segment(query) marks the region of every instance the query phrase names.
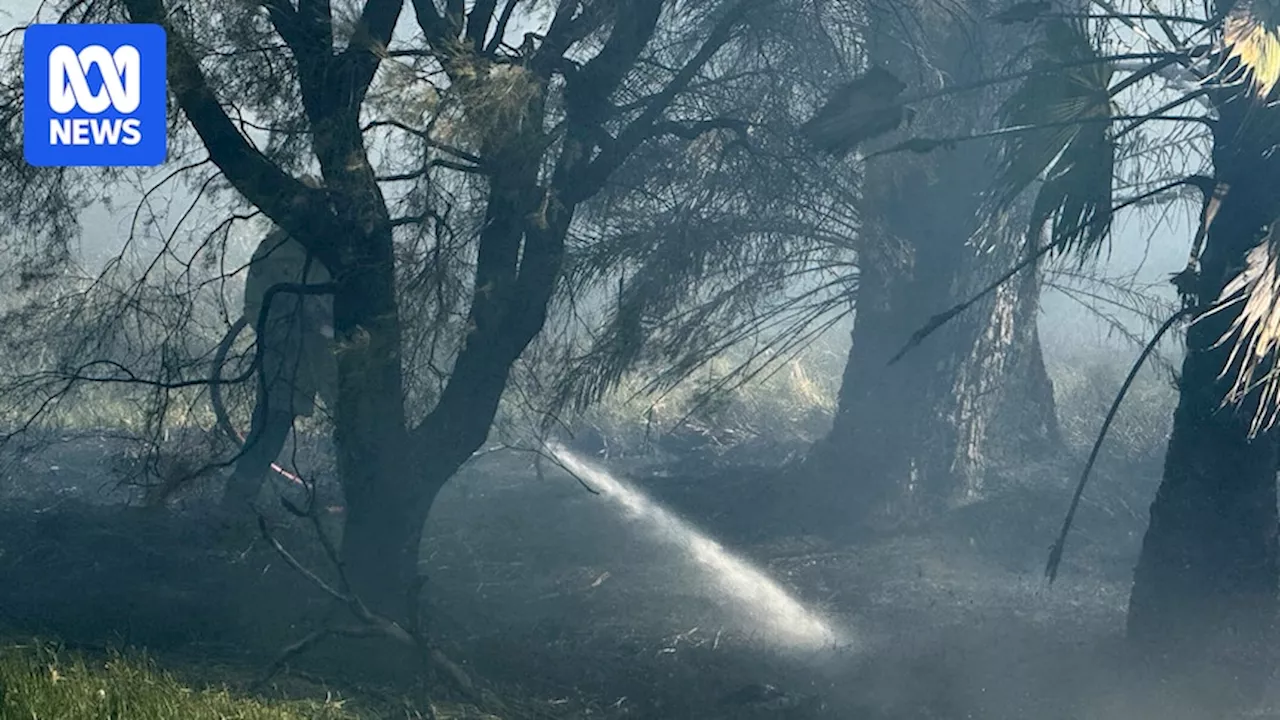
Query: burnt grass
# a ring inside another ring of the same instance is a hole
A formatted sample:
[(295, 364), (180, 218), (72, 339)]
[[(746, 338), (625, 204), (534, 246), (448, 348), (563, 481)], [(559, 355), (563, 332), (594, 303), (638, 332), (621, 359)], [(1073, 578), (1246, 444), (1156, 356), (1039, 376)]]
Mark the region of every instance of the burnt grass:
[[(1150, 695), (1134, 692), (1118, 644), (1130, 576), (1155, 478), (1101, 481), (1100, 500), (1085, 504), (1058, 584), (1046, 588), (1040, 572), (1069, 493), (1070, 466), (1019, 469), (990, 501), (960, 509), (935, 523), (842, 547), (804, 533), (803, 523), (786, 517), (788, 490), (770, 471), (724, 468), (698, 476), (618, 464), (639, 486), (765, 570), (804, 602), (847, 630), (843, 645), (815, 650), (782, 648), (674, 548), (558, 470), (538, 480), (526, 456), (496, 453), (474, 461), (443, 494), (430, 520), (424, 551), (430, 631), (448, 654), (510, 708), (503, 717), (682, 718), (1139, 718), (1155, 711)], [(246, 688), (284, 646), (307, 633), (331, 606), (326, 598), (252, 534), (228, 539), (215, 533), (205, 511), (213, 488), (166, 509), (130, 506), (109, 475), (112, 440), (80, 436), (9, 465), (0, 496), (0, 634), (11, 643), (41, 636), (90, 653), (116, 647), (142, 649), (189, 684)], [(271, 683), (253, 692), (272, 697), (341, 695), (383, 717), (405, 717), (406, 687), (387, 679), (388, 645), (373, 640), (322, 648), (298, 658)], [(283, 513), (270, 519), (280, 540), (311, 566), (327, 570), (309, 528)], [(1180, 717), (1167, 707), (1154, 717)]]

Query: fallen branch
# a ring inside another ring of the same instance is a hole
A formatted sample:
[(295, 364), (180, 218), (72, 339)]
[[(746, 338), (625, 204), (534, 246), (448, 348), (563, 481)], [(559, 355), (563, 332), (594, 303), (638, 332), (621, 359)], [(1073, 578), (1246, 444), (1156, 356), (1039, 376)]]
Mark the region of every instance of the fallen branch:
[(1070, 530), (1083, 493), (1111, 424), (1139, 371), (1165, 334), (1180, 320), (1195, 310), (1191, 307), (1185, 307), (1169, 317), (1153, 336), (1135, 361), (1109, 409), (1075, 489), (1072, 500), (1056, 541), (1051, 548), (1045, 571), (1045, 576), (1050, 584), (1055, 581), (1064, 552), (1066, 540)]
[(264, 538), (288, 565), (326, 594), (343, 605), (360, 624), (354, 626), (334, 625), (328, 616), (319, 627), (285, 648), (255, 683), (255, 687), (260, 687), (277, 675), (290, 661), (329, 637), (384, 637), (414, 650), (423, 663), (424, 670), (435, 671), (446, 678), (456, 691), (470, 701), (480, 703), (482, 698), (470, 676), (438, 648), (429, 643), (421, 628), (419, 606), (426, 577), (420, 576), (412, 583), (409, 594), (410, 626), (408, 630), (393, 620), (371, 611), (351, 588), (343, 561), (335, 545), (322, 525), (313, 499), (308, 510), (304, 511), (285, 498), (280, 501), (290, 513), (310, 520), (328, 559), (333, 564), (338, 577), (338, 588), (334, 587), (300, 561), (272, 534), (264, 516), (258, 515), (259, 530)]

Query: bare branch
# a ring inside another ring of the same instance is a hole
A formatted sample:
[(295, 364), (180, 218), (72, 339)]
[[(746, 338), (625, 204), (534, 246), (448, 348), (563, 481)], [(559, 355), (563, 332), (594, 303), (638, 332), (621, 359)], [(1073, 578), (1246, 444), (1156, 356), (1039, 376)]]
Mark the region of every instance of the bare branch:
[[(338, 249), (328, 241), (335, 219), (322, 191), (311, 189), (286, 173), (254, 147), (238, 132), (211, 89), (197, 61), (186, 48), (180, 34), (171, 30), (169, 34), (168, 67), (171, 90), (209, 152), (211, 159), (235, 188), (283, 229), (301, 242), (329, 267), (341, 267)], [(167, 15), (161, 0), (123, 0), (133, 22), (167, 25)]]
[[(574, 189), (578, 198), (603, 182), (640, 144), (653, 135), (653, 127), (677, 95), (681, 93), (711, 59), (731, 38), (734, 29), (743, 18), (747, 9), (758, 0), (741, 0), (728, 10), (712, 30), (698, 51), (651, 101), (639, 115), (624, 128), (615, 141), (605, 144), (598, 155), (581, 173), (581, 180)], [(588, 70), (584, 67), (583, 75), (588, 77)]]
[(506, 0), (502, 13), (495, 28), (493, 37), (484, 49), (485, 54), (493, 55), (502, 43), (509, 23), (515, 8), (520, 0)]

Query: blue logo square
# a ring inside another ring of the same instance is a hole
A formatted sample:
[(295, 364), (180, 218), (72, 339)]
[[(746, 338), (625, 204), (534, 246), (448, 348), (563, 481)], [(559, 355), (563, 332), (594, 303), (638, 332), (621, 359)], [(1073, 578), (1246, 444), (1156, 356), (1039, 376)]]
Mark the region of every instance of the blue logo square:
[(167, 157), (166, 35), (162, 26), (151, 24), (38, 24), (29, 26), (24, 32), (24, 154), (28, 163), (35, 166), (153, 166), (163, 164)]

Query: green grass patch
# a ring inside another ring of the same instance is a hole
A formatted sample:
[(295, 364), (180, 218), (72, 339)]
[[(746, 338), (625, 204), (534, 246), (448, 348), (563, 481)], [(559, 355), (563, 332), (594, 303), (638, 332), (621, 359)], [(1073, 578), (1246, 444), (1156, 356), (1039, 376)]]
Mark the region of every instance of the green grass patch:
[(62, 652), (52, 645), (36, 645), (0, 647), (0, 720), (205, 720), (352, 720), (361, 717), (342, 706), (341, 701), (269, 701), (235, 696), (226, 689), (195, 690), (184, 686), (145, 657), (111, 653), (101, 659), (91, 659), (78, 654)]

